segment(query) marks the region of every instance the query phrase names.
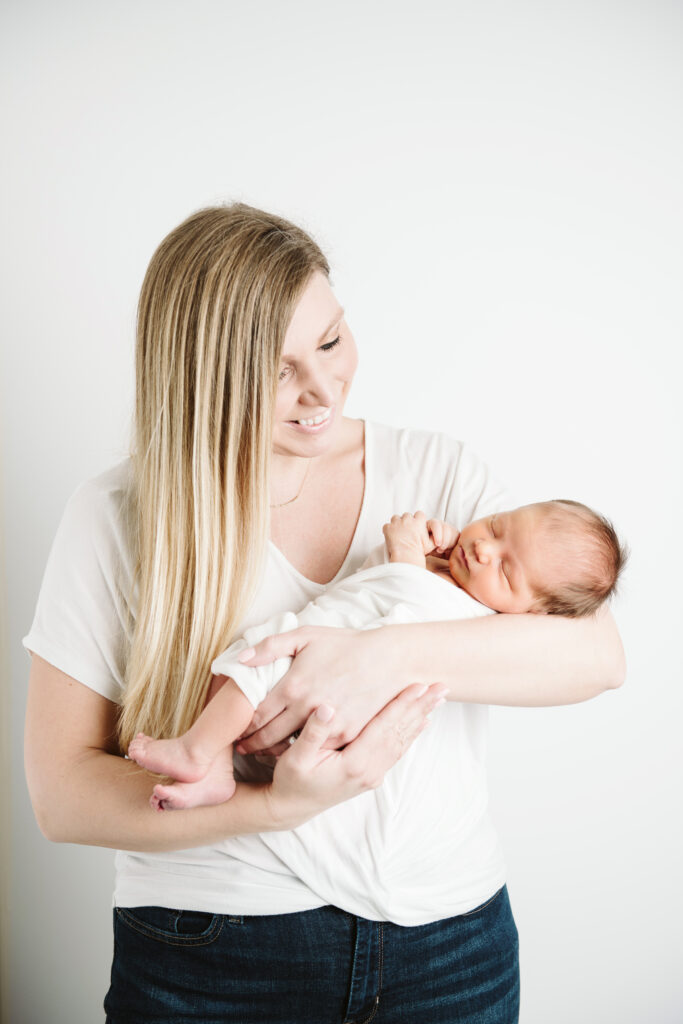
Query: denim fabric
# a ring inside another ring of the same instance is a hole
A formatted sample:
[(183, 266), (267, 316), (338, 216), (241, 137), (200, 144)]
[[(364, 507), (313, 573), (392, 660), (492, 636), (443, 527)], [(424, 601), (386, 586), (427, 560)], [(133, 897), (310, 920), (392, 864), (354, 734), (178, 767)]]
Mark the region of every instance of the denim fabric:
[(110, 989), (104, 1001), (108, 1024), (208, 1024), (212, 1021), (242, 1024), (360, 1024), (371, 1020), (377, 1024), (442, 1024), (517, 1024), (519, 1003), (518, 940), (505, 887), (490, 900), (468, 914), (413, 928), (369, 921), (330, 906), (299, 913), (268, 916), (232, 916), (145, 907), (114, 909), (115, 950)]

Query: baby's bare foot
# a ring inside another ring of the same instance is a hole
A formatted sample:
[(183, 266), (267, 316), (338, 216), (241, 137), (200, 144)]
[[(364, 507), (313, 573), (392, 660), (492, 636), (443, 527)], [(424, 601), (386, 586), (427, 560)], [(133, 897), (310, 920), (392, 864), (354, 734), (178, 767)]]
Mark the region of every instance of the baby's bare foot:
[(181, 782), (193, 783), (203, 779), (209, 768), (210, 762), (202, 760), (189, 750), (182, 737), (171, 739), (155, 740), (139, 732), (129, 746), (128, 756), (137, 763), (152, 772), (167, 775)]
[(170, 810), (212, 805), (223, 803), (232, 797), (236, 788), (233, 772), (231, 752), (227, 756), (219, 755), (212, 764), (204, 778), (196, 782), (181, 782), (170, 784), (156, 784), (149, 804), (156, 810)]

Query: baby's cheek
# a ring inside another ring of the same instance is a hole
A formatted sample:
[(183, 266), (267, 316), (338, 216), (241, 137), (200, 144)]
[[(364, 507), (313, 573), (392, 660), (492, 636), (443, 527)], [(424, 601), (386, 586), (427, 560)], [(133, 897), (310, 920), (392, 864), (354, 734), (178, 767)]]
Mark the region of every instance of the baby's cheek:
[(476, 580), (477, 588), (476, 592), (473, 591), (473, 596), (483, 604), (492, 609), (498, 610), (504, 602), (504, 598), (501, 593), (500, 588), (496, 586), (495, 581), (485, 580)]

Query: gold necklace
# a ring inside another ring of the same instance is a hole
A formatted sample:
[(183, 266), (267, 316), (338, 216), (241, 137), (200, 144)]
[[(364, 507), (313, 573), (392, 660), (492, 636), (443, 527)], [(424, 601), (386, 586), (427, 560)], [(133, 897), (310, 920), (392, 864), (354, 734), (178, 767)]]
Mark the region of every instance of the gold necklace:
[(296, 495), (292, 498), (282, 503), (269, 505), (270, 509), (278, 509), (289, 505), (295, 502), (300, 496), (303, 490), (308, 474), (312, 460), (310, 457), (307, 461), (306, 469), (299, 489)]

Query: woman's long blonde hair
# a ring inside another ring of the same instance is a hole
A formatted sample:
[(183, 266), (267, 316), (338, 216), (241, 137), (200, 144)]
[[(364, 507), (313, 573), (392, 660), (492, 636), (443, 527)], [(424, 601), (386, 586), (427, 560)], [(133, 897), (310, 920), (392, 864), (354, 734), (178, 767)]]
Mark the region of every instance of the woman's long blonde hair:
[(328, 262), (308, 234), (283, 219), (242, 204), (203, 210), (189, 217), (165, 238), (153, 256), (143, 284), (138, 311), (132, 493), (137, 550), (137, 601), (125, 696), (118, 727), (121, 748), (125, 751), (138, 729), (158, 737), (174, 736), (188, 729), (205, 703), (213, 658), (231, 642), (252, 598), (262, 565), (268, 531), (268, 484), (273, 414), (282, 344), (297, 301), (314, 270), (329, 274)]

